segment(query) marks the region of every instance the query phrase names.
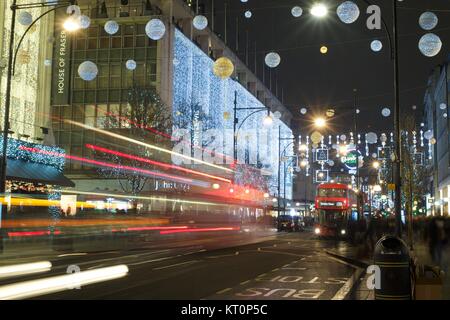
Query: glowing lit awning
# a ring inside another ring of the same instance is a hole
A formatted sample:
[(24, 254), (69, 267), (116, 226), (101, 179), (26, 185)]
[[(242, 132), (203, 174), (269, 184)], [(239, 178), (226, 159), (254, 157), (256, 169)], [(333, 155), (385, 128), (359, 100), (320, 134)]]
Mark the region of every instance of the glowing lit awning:
[(12, 180), (53, 185), (68, 187), (74, 187), (75, 185), (71, 180), (66, 177), (59, 171), (54, 167), (36, 163), (28, 162), (20, 160), (8, 159), (7, 162), (7, 171), (6, 175), (8, 180)]

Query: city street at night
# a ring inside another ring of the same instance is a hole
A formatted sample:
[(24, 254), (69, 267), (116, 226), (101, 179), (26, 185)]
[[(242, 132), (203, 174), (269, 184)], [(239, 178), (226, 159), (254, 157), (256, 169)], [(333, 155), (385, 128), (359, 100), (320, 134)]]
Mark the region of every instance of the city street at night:
[[(91, 308), (129, 311), (119, 303), (145, 303), (145, 308), (168, 319), (279, 319), (285, 311), (297, 317), (309, 303), (363, 305), (362, 301), (450, 301), (450, 0), (0, 0), (0, 308), (7, 299), (42, 305), (49, 301), (118, 302), (113, 308)], [(316, 306), (313, 311), (318, 317), (323, 310), (339, 316), (338, 309)], [(360, 315), (348, 307), (345, 314)], [(84, 307), (64, 309), (82, 311)]]

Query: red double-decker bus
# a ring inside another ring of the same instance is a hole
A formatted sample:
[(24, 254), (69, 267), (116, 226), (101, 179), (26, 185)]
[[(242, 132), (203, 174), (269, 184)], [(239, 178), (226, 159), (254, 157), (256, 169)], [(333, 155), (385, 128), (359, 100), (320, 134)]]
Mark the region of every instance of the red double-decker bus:
[(363, 197), (355, 192), (350, 186), (344, 184), (334, 183), (325, 183), (318, 186), (315, 201), (315, 206), (318, 217), (318, 221), (315, 226), (314, 233), (321, 237), (332, 237), (343, 238), (352, 237), (357, 225), (361, 226), (361, 223), (364, 219), (362, 207), (363, 203)]

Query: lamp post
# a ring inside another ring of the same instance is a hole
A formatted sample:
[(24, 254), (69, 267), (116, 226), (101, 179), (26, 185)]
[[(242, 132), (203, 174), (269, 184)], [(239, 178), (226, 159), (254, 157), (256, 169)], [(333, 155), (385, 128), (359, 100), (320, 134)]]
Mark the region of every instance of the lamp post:
[[(263, 111), (267, 111), (267, 115), (264, 120), (264, 125), (268, 125), (272, 124), (273, 120), (270, 114), (270, 108), (265, 107), (255, 108), (238, 108), (237, 97), (237, 91), (235, 91), (234, 103), (233, 114), (234, 112), (233, 131), (233, 155), (234, 163), (237, 163), (237, 138), (239, 130), (241, 129), (246, 120), (248, 120), (251, 116), (255, 114)], [(253, 112), (249, 114), (240, 122), (237, 116), (237, 112), (242, 110), (253, 111)], [(236, 126), (240, 123), (239, 127)]]
[[(16, 59), (20, 46), (31, 27), (38, 21), (48, 14), (61, 8), (68, 7), (76, 2), (74, 0), (57, 2), (59, 1), (50, 1), (39, 3), (21, 4), (17, 4), (17, 0), (13, 0), (10, 8), (12, 13), (10, 28), (10, 32), (8, 60), (8, 69), (6, 83), (4, 118), (3, 130), (2, 153), (0, 168), (0, 194), (4, 196), (6, 189), (7, 150), (8, 142), (8, 134), (10, 127), (9, 121), (10, 115), (12, 78), (14, 74)], [(53, 7), (53, 8), (45, 12), (35, 19), (26, 30), (19, 41), (17, 46), (14, 50), (16, 15), (17, 10), (37, 8), (41, 8), (44, 7)], [(1, 222), (3, 219), (3, 213), (6, 213), (6, 206), (2, 204), (0, 214), (0, 229), (1, 227)]]

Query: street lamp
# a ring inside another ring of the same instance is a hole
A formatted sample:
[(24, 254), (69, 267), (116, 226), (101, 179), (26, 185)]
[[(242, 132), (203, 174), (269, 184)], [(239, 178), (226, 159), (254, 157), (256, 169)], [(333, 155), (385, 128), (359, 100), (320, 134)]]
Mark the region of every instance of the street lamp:
[(326, 16), (328, 13), (328, 9), (324, 4), (320, 3), (315, 3), (311, 8), (310, 12), (313, 16), (321, 18)]
[[(255, 108), (238, 108), (237, 103), (237, 91), (235, 91), (234, 106), (233, 110), (234, 114), (233, 137), (233, 157), (235, 164), (237, 161), (237, 139), (238, 133), (241, 128), (247, 119), (248, 119), (255, 114), (263, 111), (267, 111), (267, 114), (264, 119), (262, 123), (266, 126), (270, 126), (273, 122), (273, 118), (270, 114), (270, 108), (265, 107)], [(237, 127), (239, 120), (237, 116), (237, 112), (241, 110), (253, 111), (244, 118), (240, 123), (239, 127)]]
[[(68, 7), (74, 4), (75, 0), (57, 2), (55, 1), (48, 1), (40, 3), (17, 4), (17, 0), (13, 0), (10, 8), (12, 13), (10, 28), (10, 32), (8, 60), (8, 67), (5, 96), (4, 120), (3, 129), (2, 154), (0, 168), (0, 194), (4, 195), (6, 190), (6, 179), (7, 157), (8, 135), (10, 128), (9, 120), (10, 116), (12, 79), (14, 74), (16, 59), (21, 45), (25, 37), (31, 28), (41, 19), (50, 13), (62, 8)], [(14, 50), (15, 38), (15, 34), (16, 14), (18, 10), (37, 8), (41, 8), (44, 7), (53, 7), (36, 18), (28, 27), (18, 42), (17, 46)], [(64, 27), (68, 26), (68, 31), (73, 31), (77, 30), (76, 26), (77, 22), (72, 16), (68, 18), (71, 20), (68, 24), (64, 23)], [(0, 226), (1, 228), (2, 213), (6, 211), (6, 206), (2, 205), (0, 213)]]
[(319, 117), (314, 120), (314, 123), (317, 128), (321, 128), (325, 127), (326, 123), (326, 120), (323, 118)]

